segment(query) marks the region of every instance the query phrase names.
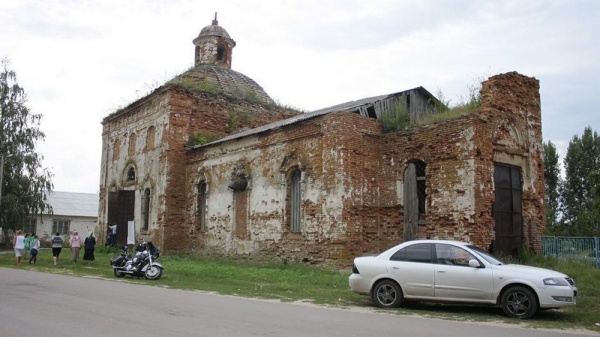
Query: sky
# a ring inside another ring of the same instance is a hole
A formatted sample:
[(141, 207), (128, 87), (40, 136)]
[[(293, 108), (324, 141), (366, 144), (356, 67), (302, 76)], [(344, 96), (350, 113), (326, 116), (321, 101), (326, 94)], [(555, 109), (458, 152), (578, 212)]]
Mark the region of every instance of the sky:
[(308, 112), (345, 102), (422, 86), (434, 95), (441, 93), (453, 105), (468, 97), (470, 88), (493, 75), (515, 71), (540, 81), (543, 139), (555, 143), (562, 161), (571, 139), (589, 127), (600, 132), (600, 37), (600, 1), (442, 0), (301, 0), (242, 0), (238, 1), (218, 0), (127, 0), (0, 0), (0, 58), (7, 58), (28, 98), (27, 107), (35, 114), (44, 115), (39, 127), (47, 137), (36, 148), (44, 156), (43, 165), (53, 172), (54, 191), (99, 193), (103, 118), (142, 97), (194, 64), (194, 48), (192, 41), (217, 15), (218, 22), (237, 43), (233, 51), (232, 69), (252, 78), (279, 104)]

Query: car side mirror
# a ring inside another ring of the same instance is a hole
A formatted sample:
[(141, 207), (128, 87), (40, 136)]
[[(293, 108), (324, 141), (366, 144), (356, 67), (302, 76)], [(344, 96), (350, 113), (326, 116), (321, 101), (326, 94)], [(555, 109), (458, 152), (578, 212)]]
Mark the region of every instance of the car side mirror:
[(472, 259), (470, 260), (469, 261), (469, 266), (474, 267), (472, 268), (477, 268), (481, 267), (481, 265), (476, 259)]

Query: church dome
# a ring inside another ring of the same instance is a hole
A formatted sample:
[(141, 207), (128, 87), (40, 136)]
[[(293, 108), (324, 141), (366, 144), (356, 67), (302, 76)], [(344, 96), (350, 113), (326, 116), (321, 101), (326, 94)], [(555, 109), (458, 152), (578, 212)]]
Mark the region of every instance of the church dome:
[(201, 39), (203, 37), (214, 36), (218, 36), (223, 37), (228, 39), (232, 39), (228, 33), (223, 27), (219, 26), (217, 20), (215, 19), (212, 24), (205, 27), (201, 30), (197, 38), (197, 39)]
[(232, 51), (236, 44), (224, 28), (218, 25), (216, 12), (212, 24), (203, 28), (198, 36), (193, 41), (195, 48), (195, 66), (171, 81), (171, 83), (182, 86), (189, 90), (220, 94), (252, 102), (267, 104), (274, 103), (267, 93), (252, 79), (231, 69), (232, 57)]
[(171, 80), (171, 83), (181, 86), (191, 91), (204, 92), (215, 94), (221, 94), (231, 97), (257, 103), (268, 104), (274, 104), (273, 100), (265, 91), (262, 87), (249, 77), (236, 71), (216, 65), (200, 64)]

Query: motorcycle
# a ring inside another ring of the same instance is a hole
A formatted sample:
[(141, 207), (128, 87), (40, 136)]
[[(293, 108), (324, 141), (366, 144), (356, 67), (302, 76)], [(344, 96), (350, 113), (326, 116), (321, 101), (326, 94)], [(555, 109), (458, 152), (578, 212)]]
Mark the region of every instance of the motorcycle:
[(127, 275), (136, 277), (140, 277), (151, 280), (157, 280), (162, 276), (163, 266), (155, 261), (159, 256), (159, 249), (154, 246), (151, 242), (141, 242), (137, 247), (135, 256), (131, 256), (127, 245), (122, 246), (123, 252), (118, 256), (112, 258), (110, 262), (113, 268), (114, 275), (117, 277), (123, 277)]

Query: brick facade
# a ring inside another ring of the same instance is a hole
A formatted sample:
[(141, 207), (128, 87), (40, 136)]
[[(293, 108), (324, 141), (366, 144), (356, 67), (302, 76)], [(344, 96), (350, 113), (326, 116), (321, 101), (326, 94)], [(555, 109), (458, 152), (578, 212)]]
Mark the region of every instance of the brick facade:
[[(393, 133), (383, 133), (380, 121), (347, 112), (337, 112), (222, 144), (194, 149), (188, 153), (188, 225), (192, 228), (195, 207), (193, 186), (199, 181), (209, 181), (207, 232), (191, 234), (194, 250), (207, 253), (264, 255), (298, 261), (343, 263), (358, 255), (377, 252), (403, 240), (403, 173), (409, 160), (418, 159), (426, 163), (427, 198), (423, 224), (419, 225), (417, 237), (452, 239), (472, 242), (487, 249), (495, 238), (493, 211), (494, 197), (494, 163), (501, 163), (522, 167), (523, 211), (523, 237), (526, 249), (539, 249), (539, 238), (544, 229), (543, 181), (542, 177), (540, 109), (537, 80), (513, 73), (491, 77), (483, 86), (483, 104), (479, 111), (459, 118)], [(252, 182), (248, 189), (248, 230), (251, 236), (243, 240), (233, 235), (231, 225), (233, 193), (227, 189), (233, 167), (246, 164)], [(291, 233), (286, 217), (288, 167), (299, 167), (303, 169), (302, 233)]]
[[(306, 114), (272, 105), (266, 93), (261, 92), (262, 101), (236, 98), (223, 93), (191, 89), (187, 81), (167, 83), (149, 95), (104, 119), (99, 214), (100, 234), (105, 233), (107, 224), (116, 221), (120, 224), (119, 241), (124, 244), (127, 220), (135, 220), (136, 235), (154, 241), (166, 254), (179, 251), (211, 254), (260, 256), (313, 263), (349, 264), (354, 256), (378, 252), (404, 240), (405, 172), (409, 163), (417, 161), (426, 164), (424, 210), (420, 216), (416, 237), (468, 240), (484, 248), (490, 247), (496, 238), (498, 225), (494, 216), (496, 193), (494, 173), (497, 165), (508, 165), (520, 173), (522, 227), (517, 235), (522, 238), (524, 248), (538, 250), (544, 227), (544, 195), (539, 81), (516, 73), (493, 76), (482, 84), (482, 107), (477, 111), (458, 118), (384, 134), (381, 121), (374, 115), (362, 115), (346, 109), (318, 114)], [(187, 139), (198, 132), (223, 137), (215, 142), (189, 148)], [(299, 203), (292, 202), (291, 177), (300, 171)], [(251, 90), (263, 90), (254, 83), (228, 70), (229, 85), (237, 85), (236, 78), (252, 85)], [(291, 215), (295, 209), (300, 212), (300, 231), (291, 230)], [(202, 64), (193, 75), (195, 80), (206, 74)], [(196, 53), (217, 51), (203, 48), (198, 37)], [(235, 181), (244, 183), (236, 191)], [(148, 218), (148, 229), (140, 224)], [(151, 200), (145, 200), (148, 189)]]

